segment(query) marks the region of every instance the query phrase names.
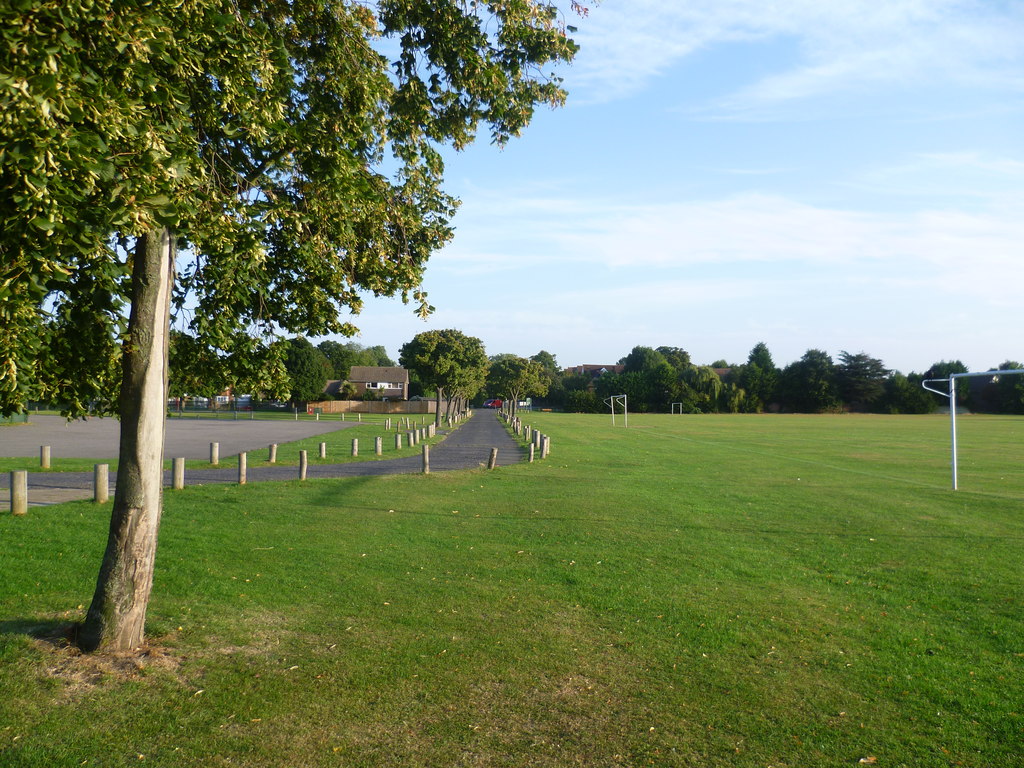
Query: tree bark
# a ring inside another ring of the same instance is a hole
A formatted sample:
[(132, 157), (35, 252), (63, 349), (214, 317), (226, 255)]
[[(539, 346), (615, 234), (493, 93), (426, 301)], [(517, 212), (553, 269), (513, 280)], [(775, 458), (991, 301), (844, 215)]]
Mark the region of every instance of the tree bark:
[(435, 420), (435, 427), (439, 428), (441, 425), (441, 406), (443, 395), (443, 388), (439, 385), (436, 390)]
[(93, 600), (79, 632), (78, 645), (85, 651), (121, 651), (137, 649), (143, 642), (145, 618), (152, 585), (159, 524), (162, 510), (162, 487), (170, 301), (174, 276), (176, 244), (173, 234), (165, 228), (141, 235), (134, 250), (132, 270), (132, 299), (127, 338), (123, 353), (120, 398), (120, 453), (112, 516), (107, 544)]

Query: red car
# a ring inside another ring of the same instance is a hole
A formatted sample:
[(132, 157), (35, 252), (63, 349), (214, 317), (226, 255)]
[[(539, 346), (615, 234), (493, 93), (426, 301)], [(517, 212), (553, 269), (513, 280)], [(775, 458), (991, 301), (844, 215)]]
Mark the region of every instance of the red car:
[(490, 399), (484, 402), (484, 408), (501, 408), (503, 405), (503, 399)]

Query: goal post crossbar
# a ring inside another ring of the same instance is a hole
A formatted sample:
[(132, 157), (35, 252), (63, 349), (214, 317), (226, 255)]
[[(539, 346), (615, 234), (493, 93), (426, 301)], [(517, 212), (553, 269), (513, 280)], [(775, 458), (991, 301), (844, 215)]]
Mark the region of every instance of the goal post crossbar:
[[(951, 458), (952, 490), (958, 490), (957, 450), (956, 413), (956, 380), (961, 378), (980, 377), (996, 377), (1004, 375), (1024, 374), (1024, 369), (1012, 369), (1008, 370), (992, 370), (981, 372), (971, 372), (950, 374), (948, 378), (925, 379), (921, 383), (923, 388), (929, 391), (950, 399)], [(947, 392), (927, 385), (939, 382), (947, 382)]]
[(611, 412), (612, 426), (615, 426), (616, 405), (621, 403), (624, 420), (624, 426), (628, 428), (628, 399), (626, 394), (613, 395), (603, 401), (605, 404), (610, 406)]

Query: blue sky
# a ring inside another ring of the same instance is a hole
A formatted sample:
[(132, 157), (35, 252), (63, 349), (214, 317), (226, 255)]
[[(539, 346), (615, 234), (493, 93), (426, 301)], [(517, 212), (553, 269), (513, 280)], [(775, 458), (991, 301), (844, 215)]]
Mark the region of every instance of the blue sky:
[(756, 342), (764, 341), (781, 367), (811, 348), (869, 353), (902, 372), (922, 371), (939, 359), (961, 359), (973, 371), (1024, 358), (1024, 139), (1024, 4), (1015, 0), (778, 0), (604, 0), (576, 24), (581, 50), (574, 64), (561, 72), (570, 95), (565, 109), (540, 111), (523, 136), (500, 150), (484, 142), (448, 159), (448, 189), (462, 199), (454, 242), (430, 260), (424, 285), (437, 312), (425, 323), (398, 301), (370, 298), (357, 320), (363, 345), (383, 344), (395, 358), (401, 345), (423, 330), (452, 327), (482, 339), (489, 354), (553, 352), (561, 365), (615, 362), (635, 345), (683, 347), (697, 363), (743, 362)]

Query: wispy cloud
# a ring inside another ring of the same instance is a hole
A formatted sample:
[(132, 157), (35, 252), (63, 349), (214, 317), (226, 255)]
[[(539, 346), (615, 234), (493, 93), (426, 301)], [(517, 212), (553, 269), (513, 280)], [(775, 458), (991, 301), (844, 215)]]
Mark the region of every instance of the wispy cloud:
[[(480, 273), (540, 269), (559, 280), (600, 270), (616, 277), (618, 291), (630, 290), (638, 275), (659, 274), (658, 283), (692, 280), (694, 275), (718, 281), (718, 290), (734, 280), (740, 286), (750, 269), (775, 270), (790, 280), (809, 270), (846, 285), (864, 278), (876, 284), (902, 279), (996, 302), (1013, 299), (1024, 282), (1024, 262), (1019, 257), (1020, 242), (1024, 242), (1024, 221), (1010, 207), (977, 212), (937, 209), (895, 213), (839, 209), (811, 205), (776, 195), (743, 194), (723, 199), (634, 206), (603, 201), (514, 199), (507, 196), (474, 196), (462, 213), (490, 226), (470, 225), (474, 236), (458, 240), (435, 261), (434, 270)], [(570, 278), (566, 285), (577, 285), (582, 281)]]
[(900, 196), (921, 201), (951, 199), (963, 208), (969, 201), (979, 201), (997, 210), (1020, 210), (1024, 205), (1024, 162), (1016, 158), (978, 150), (966, 150), (955, 152), (933, 153), (919, 153), (900, 163), (865, 168), (854, 175), (847, 185), (875, 195)]
[(951, 83), (1018, 91), (1024, 89), (1024, 6), (1014, 2), (971, 0), (852, 0), (842, 3), (800, 0), (765, 3), (761, 0), (722, 0), (712, 3), (695, 0), (611, 0), (598, 6), (581, 26), (582, 51), (570, 76), (571, 85), (591, 100), (612, 99), (638, 91), (684, 57), (726, 42), (787, 40), (796, 47), (795, 64), (746, 84), (708, 108), (720, 115), (758, 115), (766, 109), (823, 95), (885, 85), (897, 87)]

